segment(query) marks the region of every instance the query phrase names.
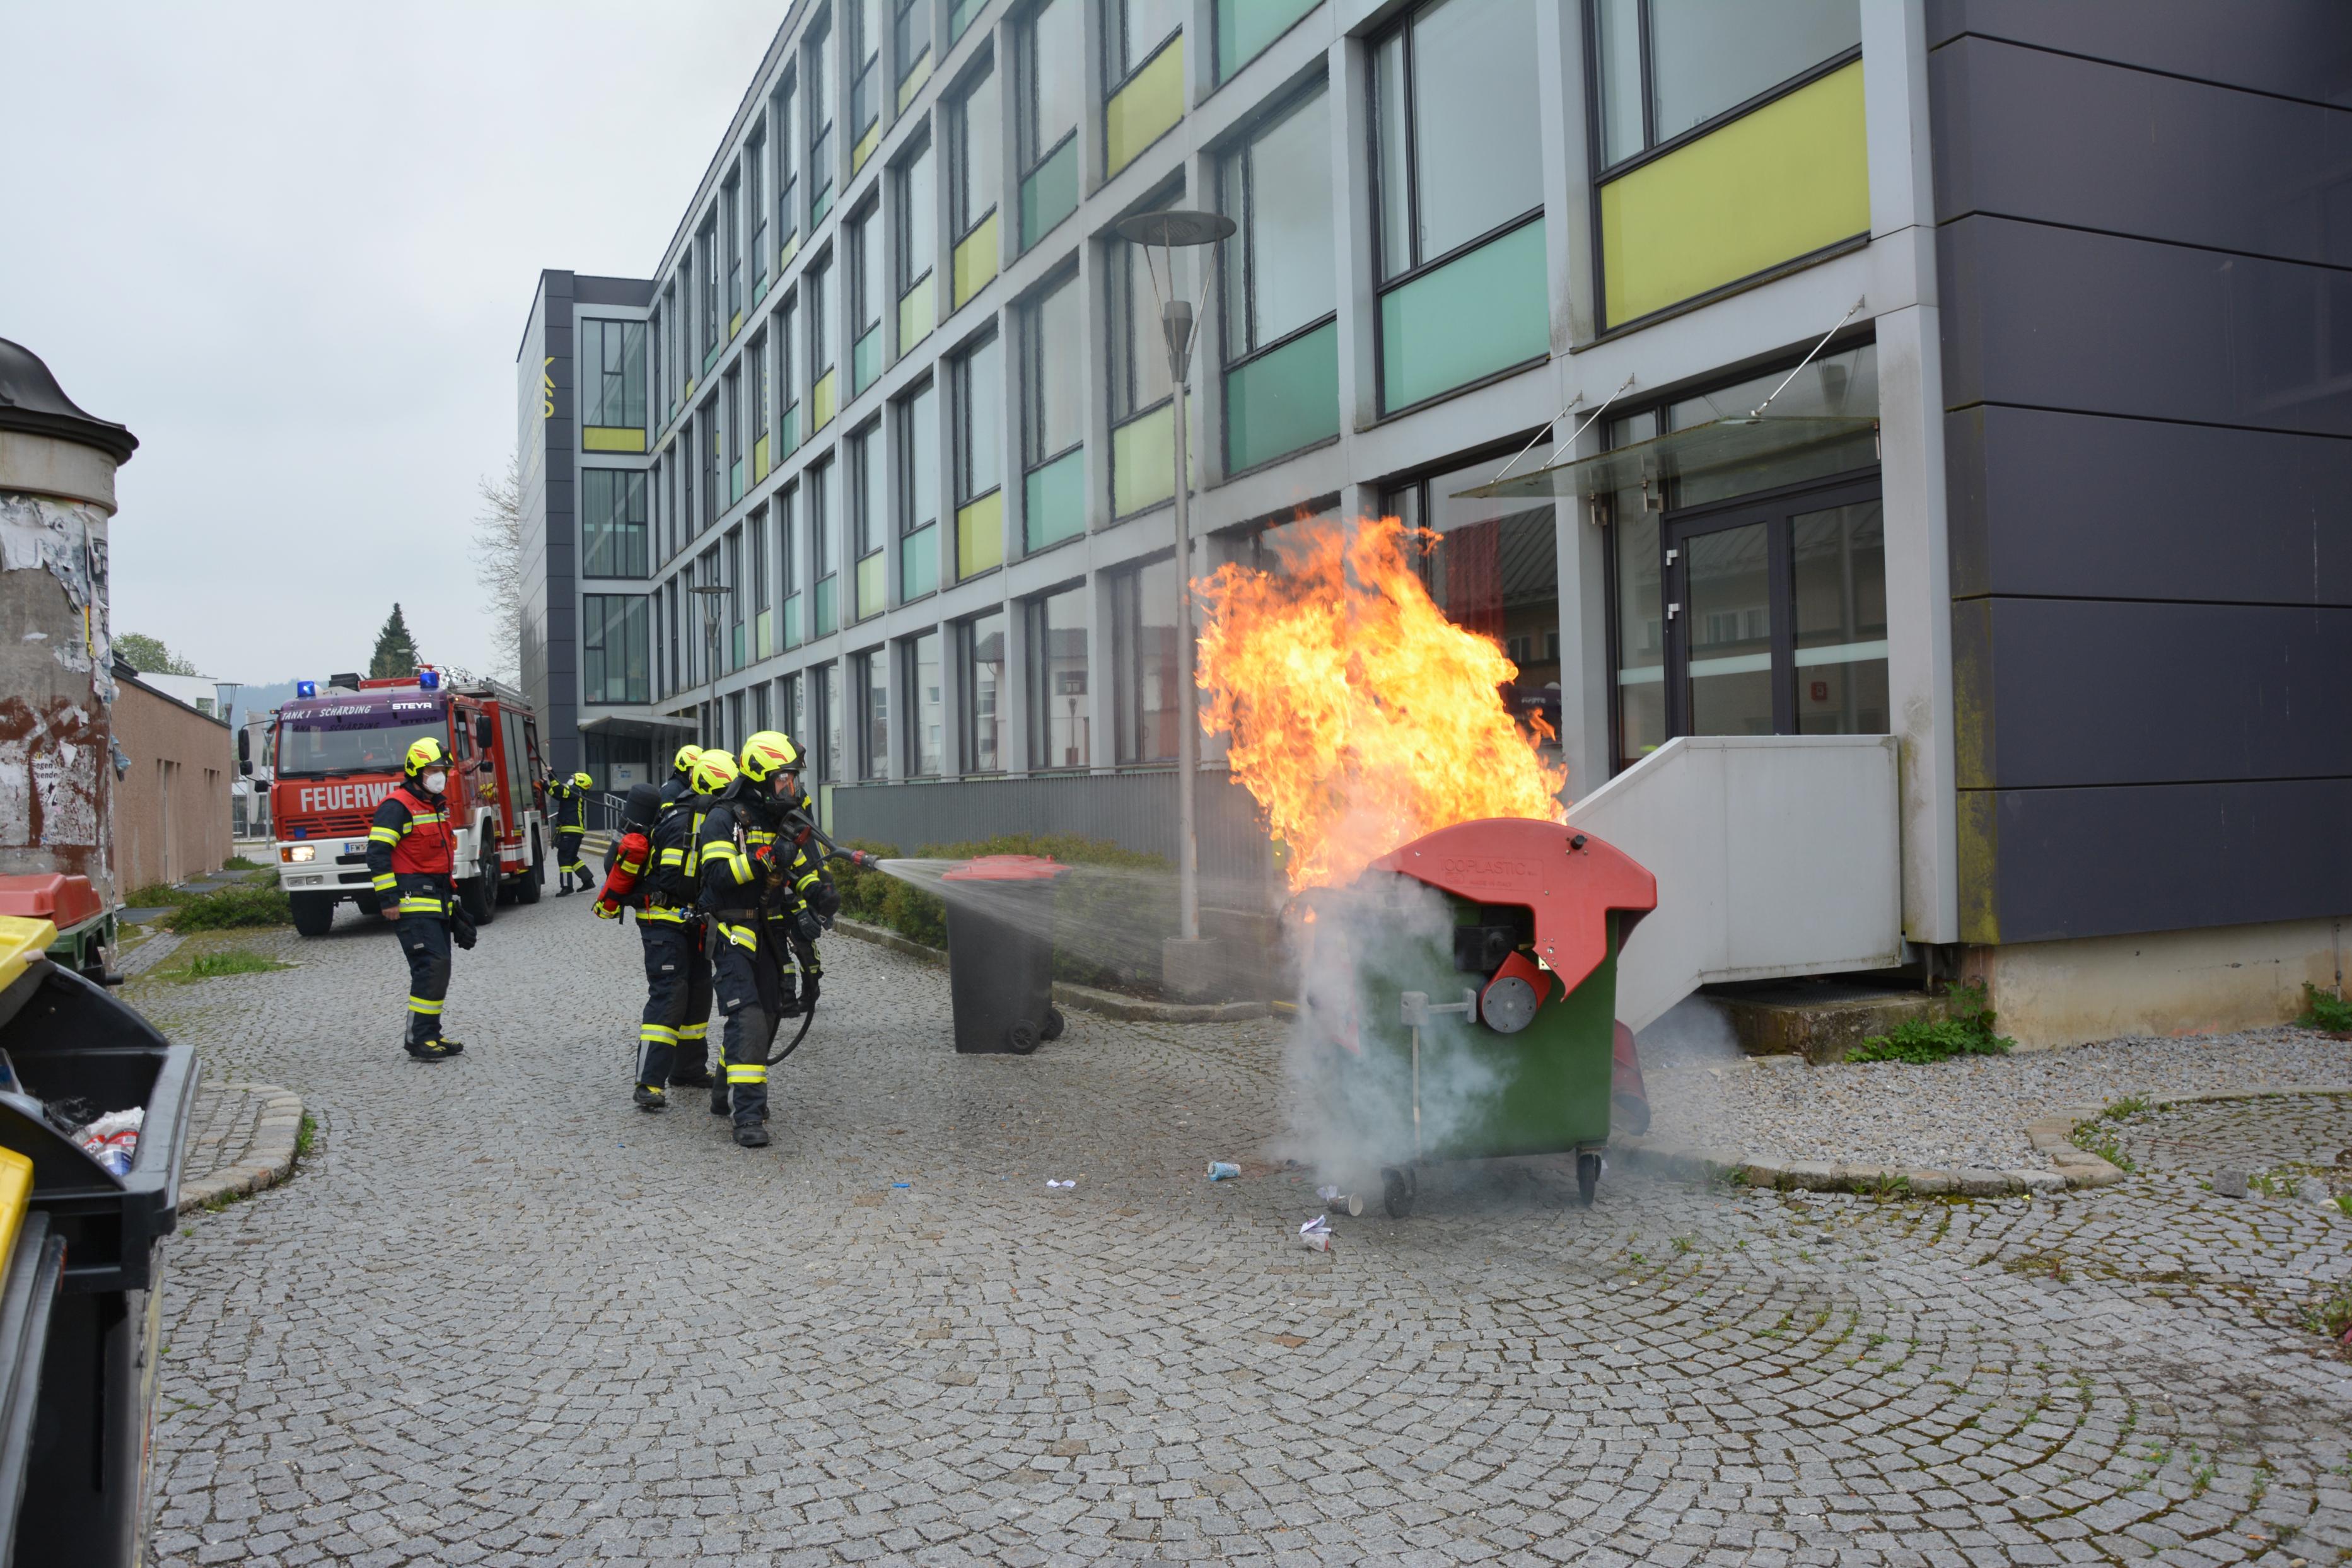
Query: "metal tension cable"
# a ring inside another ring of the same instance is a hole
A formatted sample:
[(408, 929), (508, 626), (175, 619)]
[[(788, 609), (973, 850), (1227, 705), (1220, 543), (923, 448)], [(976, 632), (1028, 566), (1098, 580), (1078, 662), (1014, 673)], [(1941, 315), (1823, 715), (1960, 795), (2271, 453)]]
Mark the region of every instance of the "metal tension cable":
[(1854, 302), (1807, 355), (1748, 417), (1751, 419), (1760, 416), (1765, 410), (1811, 361), (1843, 325), (1863, 308), (1866, 297), (1858, 297)]
[[(1549, 432), (1575, 408), (1581, 400), (1580, 393), (1552, 420), (1538, 430), (1502, 470), (1488, 481), (1489, 485), (1499, 483), (1535, 444)], [(1565, 444), (1555, 443), (1556, 451), (1562, 444), (1572, 447), (1574, 443), (1612, 403), (1635, 384), (1635, 378), (1630, 373), (1622, 383), (1593, 411), (1592, 414), (1572, 433)]]

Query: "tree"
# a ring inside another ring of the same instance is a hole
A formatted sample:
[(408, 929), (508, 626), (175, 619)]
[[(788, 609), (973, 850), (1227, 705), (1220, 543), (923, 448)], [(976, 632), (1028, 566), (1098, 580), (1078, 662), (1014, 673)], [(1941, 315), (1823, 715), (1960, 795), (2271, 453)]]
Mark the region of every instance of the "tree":
[(406, 625), (401, 606), (395, 602), (386, 622), (378, 633), (369, 669), (371, 678), (408, 675), (414, 674), (422, 661)]
[(112, 640), (113, 653), (134, 669), (146, 674), (196, 676), (202, 674), (188, 661), (171, 653), (160, 639), (136, 632), (117, 635)]
[(510, 455), (509, 467), (501, 479), (480, 478), (478, 488), (483, 505), (475, 520), (471, 552), (478, 585), (486, 594), (485, 607), (493, 620), (493, 651), (488, 674), (495, 678), (516, 680), (520, 678), (524, 572), (520, 497), (520, 455)]

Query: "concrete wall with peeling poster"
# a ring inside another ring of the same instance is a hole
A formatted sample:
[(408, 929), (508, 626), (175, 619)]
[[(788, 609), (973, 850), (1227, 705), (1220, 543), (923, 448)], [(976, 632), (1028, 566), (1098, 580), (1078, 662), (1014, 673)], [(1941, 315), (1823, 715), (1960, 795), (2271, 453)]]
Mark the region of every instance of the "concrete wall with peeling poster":
[(108, 601), (109, 524), (115, 508), (113, 473), (137, 444), (125, 429), (90, 417), (67, 399), (41, 361), (16, 344), (0, 341), (0, 874), (50, 872), (84, 875), (110, 904), (117, 892), (111, 863), (114, 768), (110, 710), (115, 698)]

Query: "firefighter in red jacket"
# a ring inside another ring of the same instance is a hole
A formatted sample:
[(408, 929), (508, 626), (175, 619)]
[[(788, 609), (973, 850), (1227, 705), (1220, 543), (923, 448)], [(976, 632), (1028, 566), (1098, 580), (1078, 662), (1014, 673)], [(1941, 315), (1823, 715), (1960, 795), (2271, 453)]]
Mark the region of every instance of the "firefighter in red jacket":
[(444, 793), (448, 771), (447, 754), (439, 740), (427, 736), (408, 747), (402, 781), (389, 792), (373, 818), (366, 860), (383, 918), (394, 924), (412, 977), (407, 1012), (406, 1051), (415, 1060), (437, 1062), (463, 1051), (462, 1043), (443, 1036), (442, 1017), (450, 970), (453, 931), (459, 946), (473, 946), (473, 928), (457, 904), (451, 877), (455, 840)]

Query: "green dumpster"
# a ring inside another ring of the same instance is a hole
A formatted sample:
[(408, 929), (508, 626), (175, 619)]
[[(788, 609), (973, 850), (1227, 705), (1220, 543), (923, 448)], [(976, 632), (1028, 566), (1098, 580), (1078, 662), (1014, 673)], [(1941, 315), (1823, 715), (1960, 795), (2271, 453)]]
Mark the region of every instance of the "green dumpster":
[(1319, 1042), (1310, 1092), (1325, 1131), (1365, 1174), (1377, 1166), (1391, 1214), (1408, 1212), (1425, 1162), (1575, 1153), (1580, 1197), (1591, 1202), (1616, 1103), (1638, 1074), (1615, 1019), (1617, 957), (1625, 936), (1656, 902), (1654, 877), (1625, 854), (1589, 834), (1542, 821), (1499, 819), (1455, 824), (1420, 838), (1374, 862), (1355, 883), (1316, 900), (1307, 985), (1308, 1026)]

